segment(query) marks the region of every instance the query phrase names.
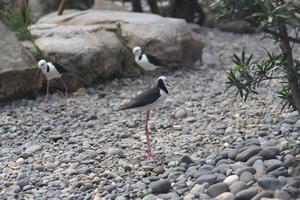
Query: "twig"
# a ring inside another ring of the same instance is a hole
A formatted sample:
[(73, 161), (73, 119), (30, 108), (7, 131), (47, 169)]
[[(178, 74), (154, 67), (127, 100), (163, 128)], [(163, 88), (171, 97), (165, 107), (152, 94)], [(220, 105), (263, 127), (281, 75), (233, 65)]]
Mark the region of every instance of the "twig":
[(58, 14), (58, 15), (62, 15), (65, 8), (65, 0), (61, 0), (59, 7)]
[(288, 40), (293, 42), (296, 43), (300, 44), (300, 39), (296, 38), (295, 38), (288, 36), (281, 35), (281, 34), (276, 32), (276, 31), (271, 30), (267, 28), (265, 28), (262, 30), (266, 33), (268, 33), (280, 38), (284, 38), (288, 39)]

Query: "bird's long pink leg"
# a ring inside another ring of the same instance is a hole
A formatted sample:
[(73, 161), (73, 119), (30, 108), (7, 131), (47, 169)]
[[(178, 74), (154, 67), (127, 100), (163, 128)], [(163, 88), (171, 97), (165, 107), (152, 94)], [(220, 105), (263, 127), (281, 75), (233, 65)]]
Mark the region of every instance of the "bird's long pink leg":
[(150, 114), (150, 110), (149, 109), (146, 113), (146, 120), (145, 129), (147, 142), (148, 158), (152, 158), (155, 156), (151, 153), (151, 149), (150, 138), (148, 124)]
[(68, 92), (67, 94), (68, 91), (67, 86), (61, 77), (60, 79), (65, 88), (66, 104), (66, 113), (68, 113)]
[(45, 104), (48, 98), (49, 90), (49, 80), (47, 80), (47, 86), (45, 100), (44, 101), (42, 110), (44, 110)]
[(154, 123), (155, 129), (158, 133), (158, 123), (157, 125), (158, 118), (158, 109), (155, 110)]

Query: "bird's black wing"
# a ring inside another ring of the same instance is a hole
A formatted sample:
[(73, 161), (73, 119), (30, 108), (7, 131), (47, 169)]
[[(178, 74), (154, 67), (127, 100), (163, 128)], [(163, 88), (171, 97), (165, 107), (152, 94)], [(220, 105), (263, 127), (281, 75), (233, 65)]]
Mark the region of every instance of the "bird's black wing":
[(145, 54), (149, 62), (155, 65), (156, 66), (164, 66), (164, 64), (159, 60), (155, 57), (149, 54)]
[(52, 63), (59, 73), (68, 73), (68, 71), (59, 64), (55, 62), (53, 63)]
[(137, 96), (128, 103), (122, 106), (121, 107), (119, 110), (123, 110), (145, 106), (154, 102), (160, 97), (160, 93), (159, 88), (155, 87), (143, 92)]

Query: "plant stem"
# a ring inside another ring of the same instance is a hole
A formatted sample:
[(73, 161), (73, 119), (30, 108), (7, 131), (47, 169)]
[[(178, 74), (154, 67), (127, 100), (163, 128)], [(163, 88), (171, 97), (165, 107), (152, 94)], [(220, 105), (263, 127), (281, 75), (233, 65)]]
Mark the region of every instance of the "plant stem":
[(276, 31), (271, 30), (267, 28), (265, 28), (262, 30), (266, 33), (268, 33), (272, 35), (280, 38), (284, 37), (288, 39), (290, 41), (300, 44), (300, 39), (291, 37), (287, 35), (282, 35), (281, 33), (277, 33)]
[(290, 41), (289, 39), (287, 30), (286, 25), (285, 26), (282, 22), (279, 26), (279, 33), (282, 37), (280, 39), (280, 47), (282, 51), (285, 55), (285, 61), (284, 65), (287, 71), (287, 77), (291, 90), (293, 101), (293, 106), (298, 112), (300, 115), (300, 90), (298, 86), (298, 81), (294, 67), (293, 58), (293, 54), (291, 46), (289, 42)]
[(58, 15), (62, 15), (64, 11), (65, 7), (65, 0), (61, 0), (59, 7), (58, 14)]

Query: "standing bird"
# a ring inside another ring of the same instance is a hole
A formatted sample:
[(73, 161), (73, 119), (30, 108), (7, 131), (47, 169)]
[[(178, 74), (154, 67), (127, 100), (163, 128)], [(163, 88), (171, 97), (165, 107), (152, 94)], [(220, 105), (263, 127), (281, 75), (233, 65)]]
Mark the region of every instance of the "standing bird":
[(163, 63), (153, 56), (149, 54), (144, 54), (141, 48), (137, 46), (133, 48), (133, 53), (135, 56), (135, 62), (142, 68), (146, 71), (153, 71), (160, 67), (165, 66)]
[(66, 100), (67, 98), (67, 86), (63, 80), (62, 78), (62, 74), (67, 73), (69, 72), (60, 65), (61, 64), (56, 63), (46, 62), (46, 60), (41, 60), (38, 62), (38, 66), (39, 68), (45, 76), (47, 80), (47, 89), (46, 96), (44, 101), (43, 108), (44, 109), (45, 104), (47, 100), (49, 92), (49, 82), (50, 80), (59, 78), (63, 85), (64, 85), (66, 94)]
[(119, 110), (135, 109), (139, 111), (146, 111), (146, 117), (145, 130), (147, 142), (148, 155), (148, 159), (153, 157), (153, 155), (151, 151), (151, 147), (149, 133), (148, 123), (150, 114), (150, 110), (157, 108), (160, 104), (164, 102), (169, 94), (169, 91), (167, 87), (172, 87), (168, 84), (166, 76), (160, 76), (157, 80), (157, 85), (154, 87), (141, 93), (129, 102), (121, 107)]

